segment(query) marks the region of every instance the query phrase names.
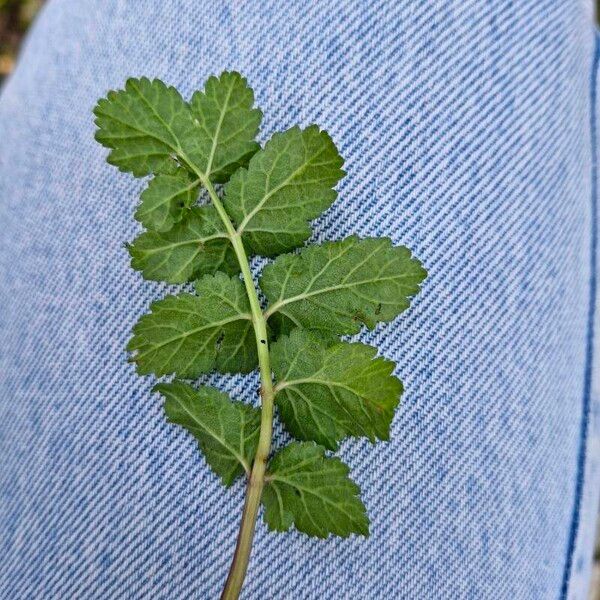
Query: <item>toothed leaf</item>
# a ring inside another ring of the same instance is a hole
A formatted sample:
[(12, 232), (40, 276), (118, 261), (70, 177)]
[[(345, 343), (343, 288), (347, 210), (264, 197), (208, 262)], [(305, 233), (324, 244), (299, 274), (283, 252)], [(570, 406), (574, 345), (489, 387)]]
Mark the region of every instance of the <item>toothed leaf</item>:
[(333, 188), (345, 173), (341, 169), (343, 162), (329, 135), (314, 125), (303, 130), (294, 127), (282, 133), (276, 133), (261, 151), (252, 158), (247, 170), (238, 170), (225, 189), (224, 206), (243, 234), (244, 243), (251, 251), (267, 256), (273, 256), (300, 246), (310, 235), (309, 221), (315, 218), (331, 205), (337, 195)]
[(197, 389), (181, 381), (157, 384), (154, 389), (165, 397), (164, 409), (169, 422), (183, 426), (197, 439), (200, 448), (209, 466), (222, 480), (226, 486), (230, 486), (236, 478), (250, 471), (258, 442), (260, 426), (260, 410), (238, 401), (232, 401), (228, 395), (213, 387), (203, 386)]
[(324, 538), (330, 534), (345, 537), (353, 533), (369, 536), (369, 522), (364, 505), (359, 497), (359, 487), (348, 477), (349, 469), (339, 458), (327, 458), (324, 454), (324, 448), (308, 442), (294, 442), (285, 447), (275, 455), (269, 464), (267, 476), (268, 482), (263, 492), (262, 502), (265, 507), (264, 519), (270, 530), (287, 531), (294, 524), (296, 529), (309, 535)]
[(305, 440), (313, 440), (332, 450), (336, 449), (340, 440), (347, 436), (366, 437), (373, 442), (376, 438), (388, 440), (390, 425), (402, 391), (401, 382), (391, 374), (395, 365), (390, 361), (375, 357), (377, 349), (363, 344), (338, 342), (328, 346), (317, 336), (305, 330), (294, 329), (289, 336), (282, 336), (271, 348), (272, 366), (277, 382), (278, 391), (276, 398), (280, 416), (286, 427), (294, 437)]
[(200, 181), (191, 177), (185, 169), (180, 169), (173, 175), (159, 175), (150, 181), (149, 186), (141, 193), (141, 200), (134, 217), (143, 224), (146, 228), (160, 232), (168, 231), (185, 216), (197, 198)]
[(146, 78), (127, 80), (124, 90), (109, 92), (106, 98), (99, 100), (94, 110), (97, 128), (96, 140), (111, 150), (108, 162), (137, 176), (160, 173), (174, 173), (178, 164), (204, 179), (224, 182), (235, 169), (246, 163), (259, 146), (254, 140), (261, 118), (260, 110), (252, 109), (253, 93), (238, 73), (225, 73), (219, 78), (209, 78), (204, 92), (195, 92), (190, 105), (186, 103), (177, 90), (156, 79), (151, 81)]
[(262, 117), (261, 110), (253, 108), (254, 94), (244, 78), (238, 72), (224, 72), (218, 78), (213, 76), (207, 80), (204, 90), (195, 92), (190, 102), (192, 112), (199, 122), (203, 133), (199, 140), (199, 145), (192, 155), (193, 162), (215, 182), (225, 182), (241, 166), (246, 166), (250, 158), (260, 147), (255, 140)]
[(410, 298), (417, 293), (426, 273), (420, 264), (405, 247), (394, 247), (388, 238), (371, 238), (363, 239), (353, 236), (343, 240), (305, 248), (299, 254), (281, 256), (265, 268), (259, 284), (270, 303), (268, 314), (272, 315), (270, 323), (278, 332), (288, 332), (294, 326), (317, 330), (327, 334), (355, 334), (364, 325), (371, 329), (380, 321), (390, 321), (409, 306)]
[(140, 234), (128, 247), (132, 260), (131, 264), (134, 269), (142, 271), (144, 278), (171, 283), (183, 283), (197, 278), (203, 275), (223, 271), (231, 276), (239, 271), (239, 265), (230, 242), (223, 230), (221, 221), (214, 207), (210, 206), (192, 207), (186, 218), (168, 231), (163, 233), (151, 231)]
[(151, 312), (141, 317), (134, 327), (134, 335), (128, 346), (140, 374), (154, 374), (158, 376), (174, 373), (181, 378), (195, 378), (214, 369), (224, 372), (248, 372), (258, 364), (251, 320), (249, 303), (242, 283), (237, 277), (231, 278), (221, 272), (213, 276), (206, 276), (196, 283), (198, 296), (186, 293), (167, 297), (151, 304)]
[[(327, 209), (338, 196), (334, 188), (344, 175), (343, 161), (329, 135), (314, 125), (274, 134), (262, 151), (256, 140), (262, 114), (254, 107), (254, 94), (238, 72), (226, 72), (210, 79), (187, 103), (177, 90), (156, 79), (128, 79), (123, 90), (109, 92), (95, 107), (96, 139), (109, 149), (108, 162), (137, 177), (153, 176), (143, 192), (135, 216), (147, 230), (128, 245), (132, 265), (144, 278), (174, 284), (194, 282), (195, 293), (174, 294), (152, 304), (135, 326), (127, 349), (140, 374), (174, 375), (180, 379), (155, 386), (164, 397), (166, 418), (193, 433), (211, 469), (229, 486), (243, 473), (253, 473), (248, 482), (250, 509), (254, 492), (261, 488), (265, 522), (272, 531), (297, 530), (313, 536), (369, 534), (369, 521), (356, 484), (349, 477), (349, 469), (341, 460), (325, 456), (347, 436), (387, 439), (402, 389), (391, 362), (376, 356), (376, 350), (363, 344), (340, 342), (339, 337), (392, 319), (407, 308), (427, 273), (405, 247), (393, 247), (389, 238), (362, 240), (356, 237), (302, 249), (296, 254), (282, 254), (301, 247), (311, 234), (310, 222)], [(260, 353), (260, 391), (266, 412), (232, 400), (214, 387), (191, 387), (182, 381), (214, 371), (246, 374), (257, 367)], [(274, 400), (288, 433), (304, 441), (291, 443), (271, 457), (264, 480), (260, 476), (266, 458), (257, 454), (259, 436), (272, 430), (270, 375), (275, 381)], [(250, 270), (262, 263), (248, 261), (243, 252), (278, 258), (262, 270), (261, 290), (254, 290)], [(201, 186), (205, 187), (210, 206), (196, 206)], [(240, 546), (241, 556), (242, 563), (250, 548)]]
[(191, 150), (197, 145), (192, 141), (194, 132), (199, 130), (193, 119), (190, 109), (177, 90), (156, 79), (151, 81), (146, 78), (136, 79), (132, 78), (127, 80), (124, 90), (108, 92), (107, 97), (99, 100), (94, 110), (98, 129), (95, 136), (98, 142), (111, 149), (107, 161), (122, 170), (139, 177), (154, 173), (174, 172), (177, 165), (176, 158), (181, 155), (182, 149)]

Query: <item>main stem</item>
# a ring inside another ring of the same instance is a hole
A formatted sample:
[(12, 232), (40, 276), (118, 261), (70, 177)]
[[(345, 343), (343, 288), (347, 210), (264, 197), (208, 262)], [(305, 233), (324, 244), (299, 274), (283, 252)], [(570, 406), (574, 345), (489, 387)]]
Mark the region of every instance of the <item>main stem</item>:
[(235, 229), (211, 183), (207, 181), (203, 181), (213, 203), (227, 231), (240, 266), (251, 310), (253, 326), (256, 340), (261, 384), (260, 391), (262, 405), (260, 431), (258, 445), (251, 472), (248, 481), (244, 507), (235, 552), (226, 583), (221, 596), (221, 600), (237, 600), (243, 584), (249, 561), (257, 516), (264, 484), (266, 466), (271, 446), (274, 396), (268, 345), (266, 322), (251, 275), (248, 259), (240, 235)]

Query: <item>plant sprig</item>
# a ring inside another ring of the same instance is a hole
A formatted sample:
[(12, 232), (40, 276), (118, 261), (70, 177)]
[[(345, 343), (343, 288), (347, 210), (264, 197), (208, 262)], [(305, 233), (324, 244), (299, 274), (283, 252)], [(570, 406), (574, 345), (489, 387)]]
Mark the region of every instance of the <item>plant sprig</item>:
[[(273, 531), (298, 530), (314, 537), (369, 535), (369, 521), (356, 484), (348, 477), (349, 469), (340, 459), (325, 454), (347, 437), (387, 440), (402, 390), (392, 362), (376, 356), (376, 349), (364, 344), (343, 342), (339, 338), (396, 318), (418, 291), (427, 273), (405, 247), (394, 247), (388, 238), (350, 238), (302, 248), (311, 233), (310, 222), (337, 199), (336, 185), (344, 175), (343, 161), (329, 135), (314, 125), (275, 133), (262, 149), (256, 140), (262, 115), (254, 106), (254, 94), (239, 73), (227, 72), (207, 80), (204, 90), (195, 92), (189, 102), (159, 80), (129, 79), (123, 90), (111, 92), (95, 106), (96, 139), (110, 150), (107, 162), (137, 177), (151, 176), (134, 216), (146, 229), (128, 247), (133, 265), (146, 279), (178, 284), (194, 281), (195, 293), (178, 293), (153, 303), (136, 324), (128, 348), (140, 374), (173, 375), (177, 378), (153, 388), (164, 397), (167, 420), (187, 428), (195, 437), (208, 465), (227, 487), (244, 475), (248, 486), (236, 549), (222, 598), (238, 599), (247, 569), (257, 515), (262, 502), (265, 523)], [(259, 368), (261, 409), (234, 400), (213, 386), (194, 387), (185, 381), (216, 370), (225, 373), (249, 372)], [(270, 454), (275, 406), (285, 428), (297, 440)], [(250, 269), (248, 254), (277, 258), (263, 269), (259, 284), (267, 304), (263, 306)], [(199, 204), (200, 189), (206, 190), (211, 203)], [(214, 185), (225, 184), (221, 194)]]

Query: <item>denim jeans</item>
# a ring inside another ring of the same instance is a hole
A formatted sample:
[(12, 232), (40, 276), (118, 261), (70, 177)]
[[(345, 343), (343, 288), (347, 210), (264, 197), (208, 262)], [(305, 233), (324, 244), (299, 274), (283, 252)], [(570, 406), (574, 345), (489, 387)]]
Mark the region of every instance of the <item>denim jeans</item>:
[[(274, 0), (50, 0), (34, 27), (17, 68), (0, 95), (0, 599), (217, 598), (233, 551), (243, 499), (242, 483), (227, 491), (207, 468), (191, 436), (166, 423), (151, 379), (137, 376), (123, 351), (134, 323), (165, 290), (131, 270), (124, 245), (138, 230), (132, 217), (143, 183), (105, 164), (106, 151), (94, 142), (92, 106), (107, 90), (121, 87), (128, 76), (154, 76), (178, 87), (187, 98), (211, 74), (233, 68), (247, 76), (265, 116), (261, 139), (292, 125), (316, 122), (331, 133), (347, 163), (340, 198), (315, 225), (315, 240), (338, 239), (349, 234), (386, 235), (411, 248), (429, 270), (429, 278), (412, 308), (390, 325), (359, 336), (395, 361), (405, 389), (389, 443), (346, 442), (340, 451), (362, 491), (372, 524), (370, 538), (316, 540), (297, 533), (272, 534), (259, 522), (244, 599), (585, 599), (600, 486), (600, 393), (597, 307), (597, 123), (598, 55), (590, 0), (398, 0), (278, 2)], [(256, 375), (230, 378), (208, 377), (238, 398), (255, 402)]]

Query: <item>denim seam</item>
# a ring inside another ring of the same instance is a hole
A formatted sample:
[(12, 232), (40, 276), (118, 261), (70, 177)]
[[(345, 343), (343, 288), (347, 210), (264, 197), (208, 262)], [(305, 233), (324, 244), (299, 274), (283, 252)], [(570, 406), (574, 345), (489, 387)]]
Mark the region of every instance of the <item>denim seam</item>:
[(579, 526), (585, 479), (585, 471), (587, 460), (587, 446), (590, 417), (593, 368), (595, 317), (597, 286), (598, 205), (598, 166), (597, 145), (598, 141), (597, 120), (597, 100), (598, 70), (600, 66), (600, 33), (596, 29), (595, 33), (594, 54), (590, 78), (591, 88), (590, 98), (591, 162), (592, 169), (591, 180), (591, 251), (590, 264), (591, 268), (587, 334), (586, 339), (586, 355), (580, 436), (577, 463), (576, 485), (574, 503), (568, 540), (568, 544), (560, 598), (565, 600), (568, 594)]

